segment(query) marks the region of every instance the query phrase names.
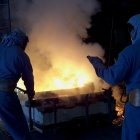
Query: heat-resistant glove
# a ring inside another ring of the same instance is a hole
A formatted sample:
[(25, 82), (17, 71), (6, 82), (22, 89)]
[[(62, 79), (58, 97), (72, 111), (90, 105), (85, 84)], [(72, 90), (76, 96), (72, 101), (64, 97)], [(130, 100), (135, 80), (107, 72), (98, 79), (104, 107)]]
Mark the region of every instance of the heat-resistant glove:
[(33, 99), (35, 95), (35, 91), (27, 91), (29, 99)]
[(105, 65), (104, 65), (102, 60), (98, 57), (87, 56), (88, 59), (95, 69), (95, 70), (100, 69), (104, 69), (105, 67)]

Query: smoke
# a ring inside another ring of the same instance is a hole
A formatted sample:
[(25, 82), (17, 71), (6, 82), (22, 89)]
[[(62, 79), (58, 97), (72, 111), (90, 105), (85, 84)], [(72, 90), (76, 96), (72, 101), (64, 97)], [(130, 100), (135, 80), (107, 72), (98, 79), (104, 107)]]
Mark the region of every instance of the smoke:
[[(102, 59), (104, 55), (104, 51), (101, 46), (97, 43), (93, 45), (87, 45), (83, 43), (81, 38), (87, 37), (86, 29), (90, 27), (90, 21), (91, 16), (97, 13), (100, 9), (99, 3), (95, 0), (46, 0), (18, 1), (18, 0), (13, 4), (17, 5), (12, 9), (15, 9), (14, 18), (16, 21), (13, 26), (20, 26), (26, 30), (29, 36), (30, 40), (28, 47), (26, 51), (30, 57), (34, 69), (35, 83), (35, 88), (37, 91), (44, 90), (51, 90), (55, 87), (52, 86), (54, 83), (56, 88), (64, 86), (69, 89), (71, 87), (66, 85), (73, 85), (77, 86), (81, 83), (85, 81), (89, 82), (93, 82), (96, 90), (102, 89), (103, 82), (97, 77), (93, 68), (86, 58), (87, 55), (99, 56)], [(79, 77), (83, 77), (81, 81), (79, 81)], [(66, 86), (64, 83), (65, 80)], [(86, 76), (84, 75), (86, 72)]]

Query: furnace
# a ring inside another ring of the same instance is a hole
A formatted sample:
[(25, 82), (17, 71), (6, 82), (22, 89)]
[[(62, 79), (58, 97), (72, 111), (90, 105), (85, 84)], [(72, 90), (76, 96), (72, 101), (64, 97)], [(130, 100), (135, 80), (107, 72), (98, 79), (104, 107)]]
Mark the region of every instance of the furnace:
[[(89, 116), (97, 114), (104, 114), (108, 115), (110, 119), (113, 119), (114, 114), (115, 110), (115, 101), (113, 97), (112, 98), (112, 94), (111, 90), (104, 90), (101, 92), (95, 92), (97, 93), (92, 92), (92, 90), (86, 87), (85, 87), (80, 88), (68, 89), (49, 91), (37, 92), (35, 97), (34, 102), (32, 105), (32, 117), (33, 123), (35, 128), (41, 132), (42, 132), (44, 127), (47, 126), (53, 126), (70, 121), (77, 118), (83, 118), (88, 119)], [(29, 108), (28, 103), (26, 100), (22, 100), (21, 102), (23, 110), (27, 119), (28, 121), (29, 119)], [(20, 95), (20, 91), (18, 91), (19, 97)]]

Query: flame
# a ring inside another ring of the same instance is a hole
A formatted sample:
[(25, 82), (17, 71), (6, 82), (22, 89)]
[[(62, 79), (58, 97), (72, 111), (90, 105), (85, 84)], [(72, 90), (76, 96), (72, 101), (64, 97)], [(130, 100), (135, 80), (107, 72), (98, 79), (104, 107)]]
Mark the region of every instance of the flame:
[(117, 110), (117, 115), (118, 117), (123, 116), (124, 110), (124, 106), (121, 106), (117, 104), (115, 108), (116, 112)]
[[(67, 69), (63, 69), (63, 71), (61, 71), (61, 74), (57, 75), (59, 73), (55, 71), (56, 72), (50, 72), (52, 73), (45, 76), (45, 74), (42, 79), (44, 80), (42, 81), (35, 87), (36, 91), (43, 91), (50, 90), (65, 89), (69, 89), (73, 88), (82, 87), (89, 83), (91, 83), (91, 79), (89, 74), (87, 74), (89, 73), (83, 70), (78, 70), (78, 67), (76, 72), (76, 69), (75, 71), (71, 71)], [(23, 81), (20, 79), (17, 85), (18, 86), (24, 89), (25, 89), (25, 87)], [(36, 80), (35, 83), (37, 82)], [(38, 78), (37, 80), (39, 80)], [(52, 76), (53, 75), (55, 76)]]
[(116, 104), (115, 110), (117, 111), (117, 118), (112, 121), (113, 124), (118, 126), (122, 126), (122, 124), (124, 120), (124, 105), (122, 105)]
[(76, 73), (74, 77), (66, 77), (66, 79), (64, 78), (60, 79), (58, 78), (54, 79), (54, 84), (57, 89), (67, 89), (77, 87), (81, 87), (85, 85), (87, 83), (88, 79), (87, 75), (81, 72), (77, 73)]

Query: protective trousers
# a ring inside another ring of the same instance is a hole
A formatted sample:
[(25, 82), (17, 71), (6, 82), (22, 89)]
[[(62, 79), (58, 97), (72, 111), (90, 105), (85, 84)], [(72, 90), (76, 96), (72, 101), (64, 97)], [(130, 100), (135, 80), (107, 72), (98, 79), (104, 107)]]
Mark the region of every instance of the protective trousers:
[(125, 106), (125, 116), (124, 116), (125, 118), (123, 123), (122, 132), (122, 140), (140, 140), (140, 107), (136, 107), (132, 105), (129, 103), (128, 102)]
[(6, 129), (10, 134), (13, 138), (15, 140), (31, 140), (31, 137), (29, 131), (28, 125), (27, 123), (24, 115), (22, 109), (20, 102), (16, 93), (5, 93), (0, 91), (0, 117), (1, 119), (4, 123)]

